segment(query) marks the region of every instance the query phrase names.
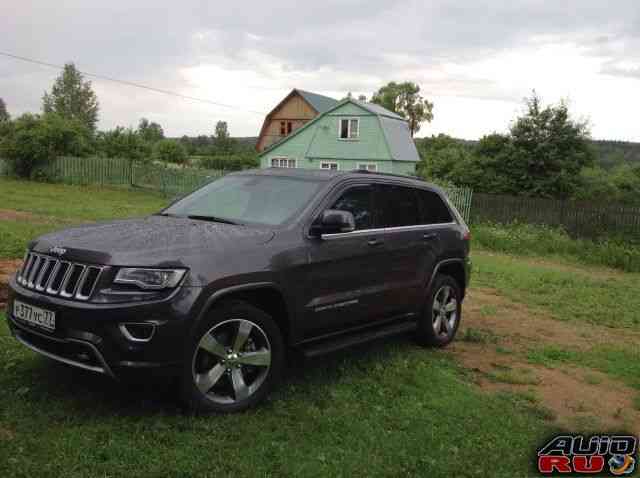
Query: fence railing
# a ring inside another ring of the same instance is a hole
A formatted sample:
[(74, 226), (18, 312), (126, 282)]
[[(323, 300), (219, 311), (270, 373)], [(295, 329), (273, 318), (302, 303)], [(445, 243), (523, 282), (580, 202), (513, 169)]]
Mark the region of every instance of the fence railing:
[(640, 240), (640, 207), (615, 204), (597, 203), (591, 202), (497, 195), (474, 193), (471, 208), (471, 222), (492, 222), (505, 224), (515, 222), (545, 225), (564, 228), (572, 237), (593, 239), (605, 236), (609, 237), (618, 236), (628, 239)]
[(449, 199), (455, 206), (463, 217), (467, 223), (470, 221), (471, 208), (472, 204), (473, 192), (471, 188), (447, 187), (442, 188), (446, 193)]
[[(205, 183), (226, 173), (221, 170), (201, 170), (163, 167), (150, 163), (139, 163), (120, 158), (76, 157), (60, 157), (42, 170), (45, 177), (52, 181), (61, 183), (83, 185), (128, 186), (144, 188), (157, 191), (172, 196), (189, 192)], [(0, 175), (5, 175), (9, 172), (6, 163), (0, 159)]]

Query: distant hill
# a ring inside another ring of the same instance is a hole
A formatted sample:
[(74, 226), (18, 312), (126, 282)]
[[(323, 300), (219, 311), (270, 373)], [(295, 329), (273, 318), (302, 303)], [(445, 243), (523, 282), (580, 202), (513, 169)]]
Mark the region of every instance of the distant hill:
[(593, 140), (592, 144), (596, 151), (598, 160), (603, 167), (607, 168), (622, 163), (627, 163), (640, 164), (640, 143), (618, 141), (600, 140)]
[[(605, 168), (610, 168), (618, 164), (625, 163), (640, 164), (640, 143), (608, 140), (592, 140), (591, 143), (596, 153), (596, 157), (599, 164)], [(466, 147), (471, 148), (477, 144), (477, 140), (456, 139), (457, 142)], [(416, 146), (420, 149), (421, 143), (426, 138), (415, 138)]]

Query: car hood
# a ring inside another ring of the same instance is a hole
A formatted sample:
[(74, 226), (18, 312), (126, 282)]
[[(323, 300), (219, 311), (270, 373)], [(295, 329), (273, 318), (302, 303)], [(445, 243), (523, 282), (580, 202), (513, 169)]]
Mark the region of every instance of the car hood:
[(56, 248), (54, 252), (63, 252), (63, 258), (69, 260), (107, 265), (155, 267), (190, 267), (204, 256), (209, 257), (220, 254), (229, 255), (269, 242), (275, 236), (271, 229), (162, 216), (150, 216), (145, 218), (82, 225), (44, 235), (32, 242), (31, 247), (34, 251), (47, 254), (52, 253), (51, 249)]

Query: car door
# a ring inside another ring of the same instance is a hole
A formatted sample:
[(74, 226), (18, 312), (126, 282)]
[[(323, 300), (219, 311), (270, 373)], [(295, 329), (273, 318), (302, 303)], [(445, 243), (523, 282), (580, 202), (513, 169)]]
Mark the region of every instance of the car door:
[(305, 319), (304, 323), (305, 339), (339, 330), (368, 323), (380, 317), (382, 310), (381, 296), (385, 281), (386, 259), (382, 232), (374, 227), (373, 186), (369, 184), (354, 184), (344, 188), (332, 196), (324, 209), (337, 209), (351, 212), (354, 216), (356, 228), (355, 232), (328, 235), (310, 240), (307, 285), (304, 310)]
[(424, 222), (418, 190), (407, 186), (395, 184), (379, 184), (374, 193), (379, 225), (385, 228), (385, 249), (391, 264), (386, 280), (388, 288), (385, 296), (387, 314), (400, 315), (417, 312), (424, 290), (425, 278), (433, 269), (435, 263), (438, 238)]

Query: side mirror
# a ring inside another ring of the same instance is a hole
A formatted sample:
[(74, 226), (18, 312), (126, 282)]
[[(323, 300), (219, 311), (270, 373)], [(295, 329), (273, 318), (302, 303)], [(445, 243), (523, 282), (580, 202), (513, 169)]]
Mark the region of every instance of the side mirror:
[(323, 234), (344, 233), (355, 231), (355, 220), (353, 215), (351, 212), (340, 210), (333, 210), (329, 209), (324, 211), (314, 225), (312, 231), (319, 236)]

